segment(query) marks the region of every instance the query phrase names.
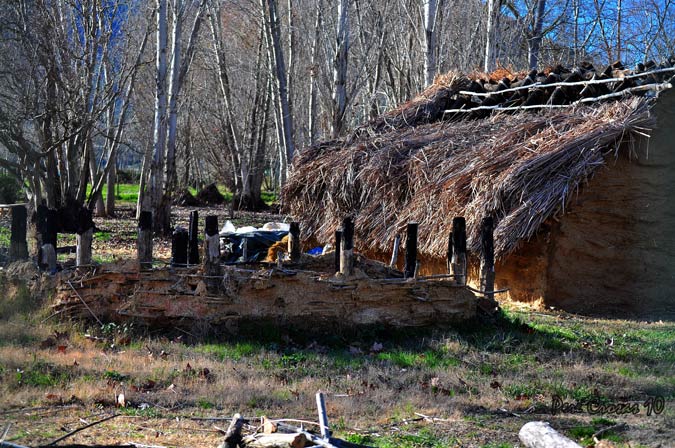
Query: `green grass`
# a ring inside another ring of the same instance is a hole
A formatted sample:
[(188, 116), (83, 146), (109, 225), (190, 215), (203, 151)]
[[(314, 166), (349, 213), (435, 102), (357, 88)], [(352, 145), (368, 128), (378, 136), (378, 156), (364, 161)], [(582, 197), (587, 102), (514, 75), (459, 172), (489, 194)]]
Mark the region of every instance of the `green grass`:
[[(128, 204), (136, 204), (137, 200), (138, 200), (139, 186), (138, 184), (115, 184), (115, 199), (121, 203)], [(102, 191), (103, 200), (105, 201), (107, 198), (107, 185), (104, 185)], [(91, 194), (91, 185), (88, 185), (87, 190), (87, 195)]]
[(8, 248), (10, 244), (11, 232), (11, 231), (9, 227), (0, 227), (0, 247), (4, 247)]

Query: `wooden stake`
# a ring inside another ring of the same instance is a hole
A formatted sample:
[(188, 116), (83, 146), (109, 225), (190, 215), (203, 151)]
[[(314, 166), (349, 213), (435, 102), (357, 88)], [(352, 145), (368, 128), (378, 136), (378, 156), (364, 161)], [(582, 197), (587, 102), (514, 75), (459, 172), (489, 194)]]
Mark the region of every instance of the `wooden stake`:
[(452, 271), (452, 267), (453, 245), (453, 234), (454, 233), (450, 232), (449, 235), (446, 256), (446, 262), (447, 272), (449, 275)]
[(189, 240), (188, 231), (181, 227), (177, 227), (174, 231), (172, 235), (171, 264), (173, 266), (186, 267), (188, 260), (188, 246)]
[(394, 239), (390, 265), (391, 268), (395, 268), (397, 263), (398, 256), (400, 244), (400, 239), (401, 241), (400, 235), (396, 235), (395, 239)]
[(300, 234), (300, 228), (298, 222), (291, 222), (290, 224), (288, 244), (288, 251), (290, 255), (290, 262), (298, 262), (301, 257)]
[(212, 215), (205, 218), (205, 229), (204, 272), (207, 279), (207, 287), (210, 293), (215, 293), (218, 291), (220, 282), (219, 277), (222, 275), (220, 263), (220, 238), (218, 230), (218, 217)]
[(152, 267), (153, 246), (152, 231), (152, 212), (148, 211), (141, 211), (139, 218), (138, 227), (137, 253), (139, 264), (141, 269), (151, 269)]
[(324, 396), (322, 392), (316, 392), (316, 400), (319, 420), (321, 437), (327, 440), (330, 438), (331, 434), (329, 427), (326, 409)]
[(489, 299), (494, 299), (494, 285), (495, 277), (494, 260), (493, 219), (490, 217), (485, 217), (481, 223), (481, 246), (480, 269), (480, 289), (485, 292), (485, 297)]
[(417, 247), (418, 223), (408, 223), (406, 231), (406, 250), (405, 257), (404, 278), (414, 278), (417, 259)]
[(92, 218), (92, 214), (90, 210), (82, 206), (78, 214), (77, 232), (76, 240), (77, 244), (76, 253), (76, 266), (90, 265), (92, 261), (92, 248), (94, 224)]
[(346, 276), (350, 276), (353, 275), (354, 264), (353, 255), (353, 247), (354, 225), (352, 219), (349, 217), (345, 217), (343, 221), (341, 246), (340, 261), (340, 273)]
[(460, 285), (466, 285), (467, 260), (466, 253), (466, 223), (464, 217), (455, 217), (453, 220), (452, 230), (453, 240), (453, 250), (451, 268), (452, 268), (451, 272), (455, 277), (456, 282)]
[(188, 259), (188, 264), (193, 265), (199, 264), (199, 247), (198, 236), (199, 232), (198, 227), (198, 223), (199, 215), (197, 210), (195, 210), (190, 212), (189, 224)]
[(14, 261), (26, 259), (28, 258), (28, 249), (26, 237), (27, 217), (27, 208), (23, 205), (11, 207), (12, 222), (11, 220), (11, 232), (9, 252), (9, 260)]
[(340, 272), (341, 256), (342, 231), (336, 229), (335, 234), (335, 259), (334, 257), (335, 265), (335, 272)]

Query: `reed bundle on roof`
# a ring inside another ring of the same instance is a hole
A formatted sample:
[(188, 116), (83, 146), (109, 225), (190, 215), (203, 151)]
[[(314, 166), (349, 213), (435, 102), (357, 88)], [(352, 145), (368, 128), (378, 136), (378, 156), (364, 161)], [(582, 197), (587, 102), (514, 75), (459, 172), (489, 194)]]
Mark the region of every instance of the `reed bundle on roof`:
[(421, 253), (438, 257), (444, 256), (453, 216), (466, 217), (469, 250), (479, 251), (479, 225), (483, 217), (492, 216), (495, 221), (495, 255), (500, 258), (515, 250), (520, 242), (533, 236), (545, 220), (564, 210), (567, 201), (591, 175), (619, 150), (620, 145), (647, 131), (651, 125), (650, 107), (652, 100), (644, 97), (631, 97), (590, 105), (581, 104), (567, 109), (544, 109), (536, 112), (498, 113), (479, 120), (439, 120), (456, 92), (466, 87), (467, 80), (454, 76), (417, 99), (386, 115), (342, 140), (321, 143), (303, 151), (296, 158), (291, 176), (283, 192), (287, 210), (303, 222), (303, 236), (328, 243), (344, 215), (354, 215), (357, 247), (363, 250), (387, 251), (396, 235), (403, 234), (407, 222), (418, 222), (420, 226), (418, 249)]

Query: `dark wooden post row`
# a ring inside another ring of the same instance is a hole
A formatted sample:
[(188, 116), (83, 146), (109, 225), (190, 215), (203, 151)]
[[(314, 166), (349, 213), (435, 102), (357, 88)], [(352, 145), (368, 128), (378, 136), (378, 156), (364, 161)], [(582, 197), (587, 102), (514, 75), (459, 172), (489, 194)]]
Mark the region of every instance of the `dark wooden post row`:
[(152, 267), (153, 246), (152, 233), (152, 212), (148, 211), (141, 211), (139, 218), (138, 225), (137, 254), (139, 263), (141, 269), (151, 269)]
[(340, 257), (340, 273), (346, 276), (350, 276), (353, 275), (354, 263), (354, 256), (353, 252), (354, 242), (353, 240), (354, 236), (354, 223), (350, 217), (343, 218), (342, 235)]
[(9, 252), (9, 257), (10, 261), (14, 261), (26, 259), (28, 258), (28, 249), (26, 237), (27, 219), (27, 210), (24, 205), (11, 207), (12, 222), (11, 220), (11, 232)]
[(495, 279), (494, 258), (494, 238), (493, 234), (494, 226), (493, 218), (487, 217), (481, 221), (481, 249), (480, 272), (480, 289), (484, 292), (484, 296), (490, 299), (494, 299), (494, 283)]
[(335, 256), (334, 260), (335, 266), (335, 272), (340, 272), (341, 256), (342, 231), (336, 229), (335, 234)]
[(220, 257), (220, 238), (218, 228), (218, 220), (217, 216), (206, 216), (205, 221), (204, 262), (204, 271), (207, 278), (206, 280), (207, 288), (211, 293), (216, 293), (219, 287), (221, 274)]
[(188, 259), (188, 263), (192, 265), (199, 264), (199, 257), (198, 236), (199, 232), (198, 223), (198, 212), (199, 211), (195, 210), (190, 213), (189, 228), (189, 240), (188, 244), (189, 250)]
[(416, 266), (417, 262), (417, 247), (418, 225), (417, 223), (408, 223), (406, 231), (406, 250), (405, 257), (404, 278), (411, 278), (415, 277)]
[(452, 226), (453, 246), (452, 261), (451, 266), (455, 281), (461, 285), (466, 285), (467, 262), (466, 251), (466, 225), (465, 218), (461, 217), (454, 217)]
[(290, 255), (290, 262), (296, 262), (300, 261), (301, 256), (300, 233), (300, 228), (298, 222), (291, 222), (290, 224), (288, 244), (288, 251)]

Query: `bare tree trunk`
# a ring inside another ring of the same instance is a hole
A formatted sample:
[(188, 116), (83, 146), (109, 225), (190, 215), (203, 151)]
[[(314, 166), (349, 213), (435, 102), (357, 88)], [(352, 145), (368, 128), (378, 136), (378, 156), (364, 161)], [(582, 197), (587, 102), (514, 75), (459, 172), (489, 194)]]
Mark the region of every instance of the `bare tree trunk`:
[(425, 60), (424, 70), (425, 74), (425, 85), (428, 86), (432, 84), (436, 73), (436, 45), (435, 26), (437, 10), (437, 0), (423, 0), (424, 12), (425, 44), (424, 46)]
[[(107, 193), (106, 197), (105, 210), (106, 216), (111, 217), (115, 216), (115, 187), (117, 180), (117, 169), (115, 160), (108, 160), (111, 165), (107, 174), (107, 180), (106, 185)], [(111, 156), (115, 159), (115, 153)]]
[(145, 211), (149, 206), (150, 195), (148, 189), (148, 182), (152, 160), (152, 146), (146, 143), (146, 146), (142, 163), (139, 184), (139, 192), (137, 202), (136, 215), (136, 219), (140, 219), (141, 211)]
[(537, 68), (541, 43), (543, 36), (542, 34), (544, 14), (545, 10), (546, 0), (537, 0), (537, 4), (535, 12), (534, 23), (534, 29), (532, 35), (528, 41), (528, 57), (530, 70), (533, 70)]
[(165, 167), (162, 198), (155, 219), (155, 225), (161, 227), (161, 231), (166, 235), (170, 233), (170, 223), (172, 195), (176, 185), (176, 162), (175, 158), (176, 150), (178, 103), (178, 98), (194, 55), (194, 47), (201, 24), (202, 16), (206, 1), (202, 0), (194, 21), (186, 50), (186, 56), (182, 57), (182, 26), (184, 9), (182, 0), (174, 0), (173, 28), (172, 33), (172, 52), (171, 71), (169, 83), (170, 89), (168, 103), (168, 133), (166, 149)]
[[(617, 61), (621, 61), (622, 45), (622, 38), (621, 34), (622, 28), (622, 0), (617, 0), (617, 45), (616, 51), (617, 57)], [(609, 61), (610, 63), (613, 61)]]
[(315, 31), (312, 43), (310, 66), (309, 88), (308, 123), (308, 136), (310, 145), (313, 145), (316, 141), (317, 133), (316, 124), (317, 102), (317, 87), (316, 85), (319, 68), (317, 64), (319, 45), (319, 32), (322, 20), (320, 5), (317, 3), (316, 8)]
[(161, 231), (161, 221), (156, 215), (160, 210), (163, 191), (163, 179), (165, 160), (165, 155), (167, 124), (167, 93), (166, 89), (167, 67), (167, 51), (168, 33), (167, 0), (157, 0), (157, 33), (156, 56), (156, 83), (153, 140), (153, 154), (149, 180), (150, 188), (150, 199), (149, 204), (142, 204), (149, 206), (153, 211), (153, 225), (155, 231)]
[(498, 39), (498, 35), (499, 23), (501, 0), (488, 0), (488, 14), (486, 40), (484, 68), (484, 72), (492, 72), (496, 67), (496, 43)]
[(346, 83), (348, 60), (349, 36), (348, 10), (349, 4), (348, 0), (340, 0), (338, 7), (338, 19), (337, 38), (333, 66), (333, 104), (331, 130), (332, 138), (337, 138), (342, 131), (347, 99), (346, 88)]
[(280, 27), (277, 10), (277, 4), (276, 0), (267, 0), (267, 23), (271, 40), (271, 48), (274, 61), (274, 70), (276, 81), (280, 117), (283, 134), (282, 148), (285, 150), (280, 154), (282, 162), (282, 179), (286, 178), (288, 164), (292, 159), (294, 154), (293, 133), (293, 120), (290, 112), (285, 65), (283, 52), (281, 44), (281, 36)]

